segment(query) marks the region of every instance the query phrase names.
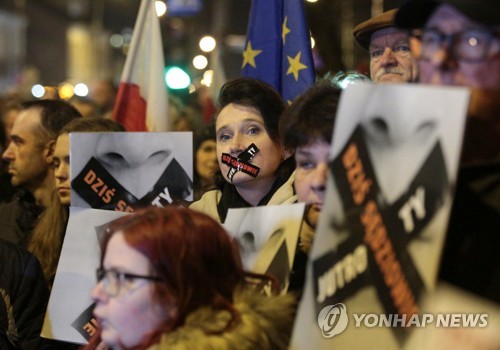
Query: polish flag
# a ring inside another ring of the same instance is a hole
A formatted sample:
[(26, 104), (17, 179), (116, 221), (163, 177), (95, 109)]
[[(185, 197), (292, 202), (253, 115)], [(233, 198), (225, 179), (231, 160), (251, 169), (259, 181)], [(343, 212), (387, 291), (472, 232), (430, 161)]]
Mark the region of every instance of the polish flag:
[(154, 0), (142, 0), (132, 36), (131, 43), (126, 59), (113, 112), (113, 119), (123, 124), (127, 131), (169, 131), (168, 107), (168, 97), (164, 74), (164, 61), (163, 48), (159, 20), (156, 14)]

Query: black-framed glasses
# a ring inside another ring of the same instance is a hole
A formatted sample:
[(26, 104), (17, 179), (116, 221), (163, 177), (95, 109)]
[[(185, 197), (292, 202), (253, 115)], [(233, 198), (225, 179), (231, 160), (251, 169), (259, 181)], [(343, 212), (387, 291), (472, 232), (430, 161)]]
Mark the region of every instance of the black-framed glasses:
[(421, 40), (421, 55), (420, 59), (425, 60), (430, 60), (445, 44), (448, 50), (456, 60), (467, 62), (481, 62), (486, 58), (489, 52), (493, 40), (499, 36), (488, 30), (479, 28), (473, 28), (450, 34), (445, 34), (434, 28), (427, 28), (412, 33), (413, 36)]
[(106, 270), (102, 268), (98, 268), (96, 271), (96, 277), (98, 283), (102, 281), (104, 290), (107, 295), (112, 297), (117, 296), (124, 287), (128, 290), (132, 289), (134, 280), (139, 279), (154, 281), (158, 282), (163, 281), (161, 278), (153, 276), (147, 276), (134, 274), (113, 270)]

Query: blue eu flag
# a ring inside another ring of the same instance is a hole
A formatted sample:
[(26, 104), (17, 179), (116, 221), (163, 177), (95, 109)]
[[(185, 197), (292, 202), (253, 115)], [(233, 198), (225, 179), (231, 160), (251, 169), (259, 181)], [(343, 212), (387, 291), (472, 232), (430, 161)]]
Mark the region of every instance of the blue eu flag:
[(245, 48), (243, 54), (242, 75), (259, 79), (264, 81), (275, 87), (281, 94), (284, 100), (289, 103), (316, 81), (312, 56), (309, 30), (305, 18), (303, 0), (253, 0), (250, 15)]

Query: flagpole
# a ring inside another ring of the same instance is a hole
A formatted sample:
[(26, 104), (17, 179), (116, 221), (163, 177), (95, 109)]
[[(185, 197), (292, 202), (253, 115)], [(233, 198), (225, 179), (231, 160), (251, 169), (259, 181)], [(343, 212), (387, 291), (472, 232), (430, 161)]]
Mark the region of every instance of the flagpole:
[[(155, 0), (142, 0), (140, 6), (138, 16), (135, 24), (131, 42), (128, 52), (136, 52), (139, 44), (140, 39), (142, 36), (142, 32), (144, 29), (144, 22), (147, 17), (148, 6), (150, 5), (149, 2)], [(127, 59), (124, 66), (121, 79), (122, 81), (128, 79), (131, 75), (131, 70), (134, 65), (135, 61), (135, 56), (134, 59)]]

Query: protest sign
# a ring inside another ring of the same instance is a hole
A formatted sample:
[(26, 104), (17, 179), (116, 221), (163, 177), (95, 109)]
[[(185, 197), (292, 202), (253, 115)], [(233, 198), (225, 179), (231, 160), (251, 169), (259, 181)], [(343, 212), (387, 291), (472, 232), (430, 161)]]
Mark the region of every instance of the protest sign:
[(106, 224), (126, 214), (127, 213), (103, 210), (78, 208), (70, 207), (70, 214), (66, 233), (53, 286), (49, 301), (41, 335), (46, 338), (55, 339), (76, 343), (83, 344), (96, 332), (98, 326), (92, 315), (93, 303), (90, 297), (91, 290), (96, 284), (96, 270), (99, 266), (101, 253), (99, 241)]
[(162, 207), (169, 204), (192, 200), (193, 190), (193, 172), (192, 133), (188, 132), (129, 132), (125, 133), (70, 133), (71, 179), (71, 206), (132, 212), (139, 208), (152, 205)]
[(265, 206), (246, 208), (229, 209), (224, 226), (232, 236), (236, 238), (239, 244), (244, 267), (248, 271), (271, 274), (277, 278), (283, 292), (288, 288), (291, 270), (293, 266), (304, 209), (303, 203), (285, 205)]
[[(305, 291), (300, 306), (292, 341), (292, 349), (320, 349), (333, 347), (355, 349), (379, 348), (398, 349), (403, 348), (411, 335), (411, 327), (405, 327), (413, 315), (419, 315), (421, 297), (434, 289), (452, 198), (452, 191), (456, 178), (469, 95), (468, 90), (461, 88), (447, 88), (418, 85), (387, 85), (357, 84), (349, 87), (342, 95), (336, 121), (330, 155), (329, 183), (310, 258)], [(391, 325), (374, 329), (356, 325), (355, 317), (369, 313), (391, 316)]]

